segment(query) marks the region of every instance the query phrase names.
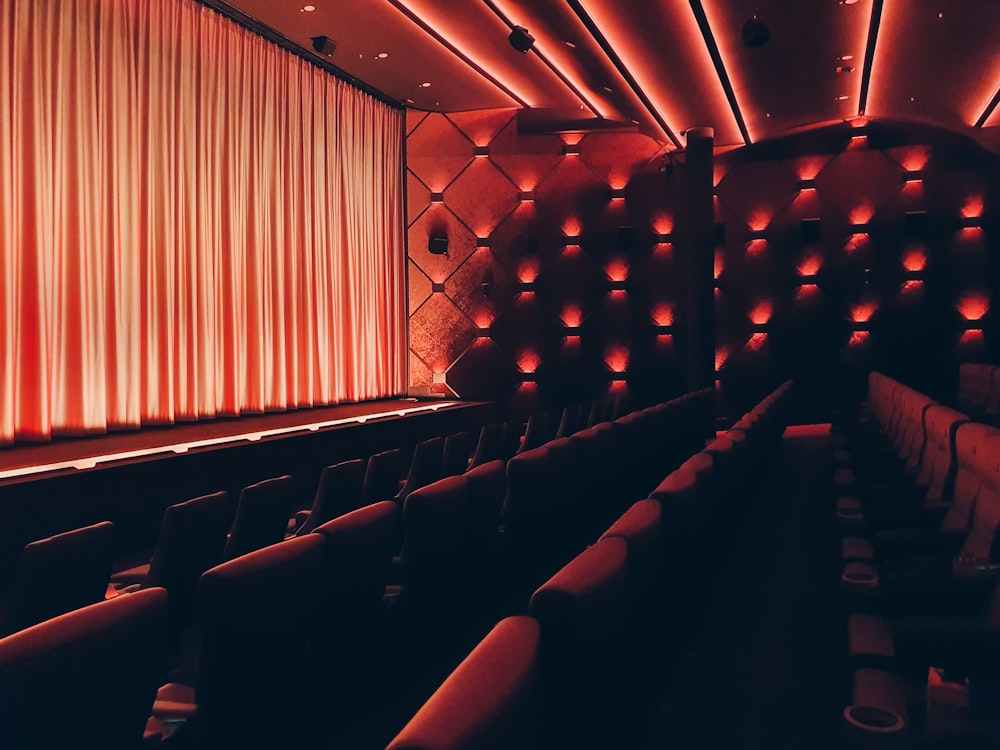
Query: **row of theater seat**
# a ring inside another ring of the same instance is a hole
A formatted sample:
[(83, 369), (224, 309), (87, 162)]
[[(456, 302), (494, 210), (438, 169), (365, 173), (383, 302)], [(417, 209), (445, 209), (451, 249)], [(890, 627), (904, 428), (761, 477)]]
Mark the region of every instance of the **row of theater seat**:
[[(844, 726), (851, 737), (865, 744), (876, 738), (917, 738), (923, 742), (996, 742), (1000, 737), (991, 716), (1000, 706), (996, 693), (1000, 678), (1000, 593), (998, 529), (1000, 525), (1000, 429), (979, 423), (880, 373), (871, 373), (866, 407), (857, 420), (838, 426), (834, 481), (838, 494), (836, 519), (843, 532), (841, 586), (847, 607), (848, 664), (853, 674), (853, 699), (844, 714)], [(927, 687), (941, 676), (933, 667), (957, 679), (947, 692), (965, 708), (934, 705), (938, 694)], [(981, 705), (972, 710), (966, 678)], [(979, 737), (992, 721), (992, 739)]]
[[(275, 683), (260, 690), (252, 689), (282, 659), (269, 663), (263, 643), (276, 644), (283, 655), (301, 663), (305, 653), (296, 655), (295, 642), (308, 650), (317, 640), (313, 637), (303, 643), (301, 630), (296, 626), (297, 637), (267, 629), (274, 626), (261, 623), (273, 619), (281, 622), (283, 628), (289, 627), (289, 619), (295, 620), (299, 595), (316, 601), (309, 606), (309, 619), (318, 612), (326, 613), (323, 640), (333, 633), (340, 633), (352, 656), (379, 652), (378, 635), (386, 630), (362, 614), (380, 608), (386, 584), (393, 580), (393, 554), (400, 552), (394, 567), (404, 572), (400, 610), (419, 612), (419, 604), (435, 600), (427, 591), (441, 586), (433, 572), (435, 562), (447, 558), (436, 539), (445, 539), (444, 518), (434, 519), (440, 509), (426, 499), (435, 496), (438, 489), (429, 488), (423, 497), (416, 490), (401, 502), (383, 502), (370, 505), (315, 527), (316, 534), (302, 534), (287, 542), (242, 554), (204, 574), (184, 595), (178, 582), (161, 578), (158, 585), (149, 585), (138, 595), (122, 596), (95, 607), (112, 606), (98, 611), (103, 614), (120, 610), (123, 620), (152, 618), (151, 612), (161, 613), (168, 626), (163, 636), (166, 648), (176, 645), (177, 631), (172, 604), (189, 597), (192, 604), (197, 590), (201, 661), (197, 673), (197, 702), (194, 689), (174, 683), (160, 690), (155, 712), (166, 723), (198, 716), (201, 737), (229, 741), (250, 716), (251, 735), (242, 738), (247, 741), (259, 740), (267, 721), (253, 718), (264, 715), (254, 708), (254, 695), (270, 695), (273, 701)], [(458, 539), (458, 548), (451, 558), (457, 569), (500, 546), (497, 540), (497, 511), (510, 497), (506, 491), (506, 469), (503, 459), (479, 464), (466, 474), (436, 483), (461, 487), (461, 491), (477, 501), (476, 511), (470, 514), (464, 508), (457, 514), (464, 522), (470, 520), (480, 534)], [(75, 629), (70, 622), (102, 621), (92, 606), (22, 631), (0, 643), (0, 662), (5, 654), (14, 662), (20, 660), (27, 664), (46, 656), (40, 651), (62, 646), (60, 632), (77, 633), (85, 642), (79, 645), (80, 652), (103, 652), (120, 642), (122, 659), (134, 659), (137, 665), (145, 663), (137, 643), (117, 636), (107, 638), (101, 627)], [(668, 410), (653, 408), (643, 420), (623, 420), (622, 447), (631, 441), (652, 439), (652, 434), (664, 427), (677, 427), (678, 435), (698, 425), (701, 430), (710, 423), (710, 394), (700, 394), (700, 416), (691, 408), (682, 408), (693, 399), (680, 399), (674, 413), (677, 425), (656, 419)], [(43, 692), (54, 676), (39, 669), (36, 680), (24, 682), (20, 697), (14, 700), (15, 683), (5, 683), (0, 695), (13, 720), (7, 725), (10, 738), (31, 725), (13, 719), (14, 715), (33, 717), (29, 704), (40, 696), (29, 687), (33, 685)], [(67, 737), (90, 710), (100, 717), (89, 700), (78, 700), (80, 711), (68, 711), (64, 721), (52, 722), (33, 741), (22, 735), (12, 746), (25, 747), (48, 746), (60, 737)], [(286, 572), (314, 582), (318, 574), (304, 572), (297, 563), (286, 560), (298, 547), (316, 563), (323, 557), (320, 588), (306, 593), (284, 577)], [(341, 653), (336, 661), (337, 684), (350, 686), (346, 693), (353, 698), (365, 693), (356, 689), (365, 676), (379, 672), (367, 663), (353, 675), (345, 666), (352, 657)], [(229, 504), (224, 492), (171, 507), (177, 512), (167, 514), (178, 525), (184, 525), (186, 505), (216, 506), (219, 518), (233, 519), (222, 510)], [(357, 581), (376, 580), (369, 588), (368, 606), (330, 589), (335, 581), (353, 591)], [(87, 693), (86, 678), (100, 679), (101, 669), (88, 675), (75, 673), (63, 683)], [(214, 536), (207, 526), (220, 525), (224, 540), (226, 524), (188, 523), (187, 533), (201, 534), (204, 539)], [(552, 446), (545, 444), (536, 449), (521, 450), (515, 463), (532, 464), (532, 451), (550, 454)], [(319, 538), (336, 538), (342, 540), (322, 554), (316, 551)], [(113, 706), (117, 701), (113, 687), (94, 691)], [(574, 446), (587, 446), (586, 436), (552, 440), (552, 444), (573, 442)], [(289, 486), (288, 477), (261, 483), (270, 490)], [(253, 665), (252, 675), (234, 666), (241, 658)], [(532, 525), (519, 520), (507, 525), (511, 529), (527, 529)], [(288, 734), (287, 720), (272, 728), (279, 734)], [(210, 687), (219, 675), (224, 675), (224, 690)], [(158, 563), (156, 554), (146, 574), (147, 584)], [(585, 467), (594, 475), (594, 468), (577, 466), (571, 476), (581, 476)], [(309, 685), (315, 681), (312, 668), (309, 675), (299, 674)], [(646, 431), (628, 426), (637, 421), (646, 422)], [(605, 423), (590, 430), (598, 435), (608, 430)], [(110, 534), (109, 523), (97, 526), (101, 533)], [(284, 581), (279, 594), (272, 587), (276, 580)], [(149, 630), (154, 641), (159, 635), (157, 627)], [(430, 514), (421, 520), (422, 508), (430, 508)], [(135, 683), (123, 682), (133, 694)], [(614, 469), (614, 461), (604, 464), (606, 470)], [(363, 549), (370, 557), (352, 555)], [(403, 528), (410, 529), (404, 545)], [(310, 696), (299, 695), (297, 700), (308, 701)], [(169, 597), (162, 594), (163, 587), (169, 587)], [(406, 521), (402, 517), (404, 508), (409, 509)], [(157, 731), (150, 731), (147, 736), (155, 739)], [(308, 628), (304, 631), (314, 636), (317, 631)], [(688, 444), (699, 438), (688, 435)], [(476, 566), (469, 563), (466, 570), (476, 570)], [(346, 623), (355, 623), (346, 632)], [(52, 696), (65, 695), (54, 690)], [(110, 697), (104, 689), (111, 689)]]
[(647, 497), (634, 503), (573, 558), (531, 593), (526, 614), (503, 618), (444, 681), (391, 742), (388, 750), (442, 750), (449, 748), (631, 747), (635, 744), (642, 717), (673, 651), (697, 625), (698, 597), (714, 571), (704, 563), (707, 543), (725, 544), (720, 532), (735, 533), (741, 517), (776, 457), (786, 421), (791, 382), (782, 385), (730, 429), (669, 472)]
[(963, 363), (959, 367), (956, 407), (976, 420), (996, 425), (1000, 419), (1000, 367), (975, 363)]

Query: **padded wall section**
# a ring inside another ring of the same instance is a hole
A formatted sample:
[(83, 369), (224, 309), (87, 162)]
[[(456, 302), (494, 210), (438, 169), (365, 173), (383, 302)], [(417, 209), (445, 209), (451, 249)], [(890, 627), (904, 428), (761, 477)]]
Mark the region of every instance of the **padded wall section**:
[[(528, 411), (594, 398), (611, 390), (628, 391), (639, 403), (667, 398), (685, 390), (685, 287), (681, 259), (672, 241), (684, 225), (678, 212), (683, 153), (668, 160), (660, 144), (635, 133), (519, 136), (514, 110), (477, 113), (413, 115), (408, 121), (411, 385), (449, 390), (464, 398), (496, 400), (513, 410)], [(830, 402), (863, 386), (868, 369), (879, 368), (943, 399), (949, 395), (959, 361), (997, 361), (1000, 350), (992, 307), (998, 285), (997, 243), (998, 159), (949, 134), (870, 122), (862, 131), (847, 123), (716, 157), (716, 360), (724, 413), (734, 417), (782, 379), (795, 376), (817, 410), (799, 419), (824, 418)], [(447, 256), (429, 251), (434, 238), (446, 240)]]

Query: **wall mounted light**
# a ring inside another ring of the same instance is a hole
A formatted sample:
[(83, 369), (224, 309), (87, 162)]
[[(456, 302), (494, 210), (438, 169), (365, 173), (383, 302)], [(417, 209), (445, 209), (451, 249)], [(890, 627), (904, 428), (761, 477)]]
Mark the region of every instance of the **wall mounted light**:
[(798, 181), (797, 186), (800, 191), (807, 190), (816, 190), (816, 184), (814, 179), (803, 179)]
[(448, 237), (445, 235), (433, 235), (429, 237), (428, 244), (428, 252), (433, 255), (437, 255), (448, 256)]
[(445, 293), (445, 282), (432, 282), (432, 293)]
[(430, 197), (430, 203), (444, 203), (444, 196), (443, 192), (431, 192)]
[(519, 202), (533, 202), (535, 198), (534, 190), (519, 191)]
[(569, 156), (577, 156), (580, 154), (580, 150), (579, 143), (574, 143), (572, 144), (564, 144), (563, 151), (564, 155)]
[(477, 146), (474, 153), (476, 158), (485, 158), (489, 156), (489, 146)]

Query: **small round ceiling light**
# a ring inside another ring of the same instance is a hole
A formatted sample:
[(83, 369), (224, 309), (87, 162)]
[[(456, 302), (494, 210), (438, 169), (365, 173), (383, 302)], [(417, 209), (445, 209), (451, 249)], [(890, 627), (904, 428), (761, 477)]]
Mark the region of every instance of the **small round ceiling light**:
[(420, 89), (421, 88), (428, 88), (432, 86), (431, 82), (423, 82), (419, 84)]
[(316, 10), (316, 6), (312, 5), (305, 5), (300, 8), (300, 12), (313, 12)]
[(389, 57), (389, 53), (385, 52), (380, 52), (374, 56), (376, 57), (374, 58), (381, 60), (385, 59)]

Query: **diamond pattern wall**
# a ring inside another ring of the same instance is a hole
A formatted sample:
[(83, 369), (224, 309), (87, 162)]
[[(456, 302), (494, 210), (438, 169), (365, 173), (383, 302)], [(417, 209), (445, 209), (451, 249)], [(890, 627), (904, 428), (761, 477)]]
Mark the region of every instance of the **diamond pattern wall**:
[[(635, 133), (600, 133), (563, 139), (555, 135), (519, 136), (513, 109), (450, 115), (407, 113), (411, 384), (444, 387), (464, 398), (495, 400), (513, 412), (550, 408), (625, 388), (642, 402), (668, 398), (684, 390), (686, 297), (683, 256), (683, 153), (668, 159), (662, 145)], [(859, 381), (874, 366), (941, 395), (960, 360), (995, 360), (999, 350), (991, 310), (1000, 273), (997, 246), (998, 166), (948, 134), (931, 137), (872, 122), (863, 136), (845, 124), (716, 157), (717, 366), (725, 408), (734, 412), (781, 379), (795, 376), (818, 403)], [(447, 238), (447, 255), (429, 253), (431, 238)]]

